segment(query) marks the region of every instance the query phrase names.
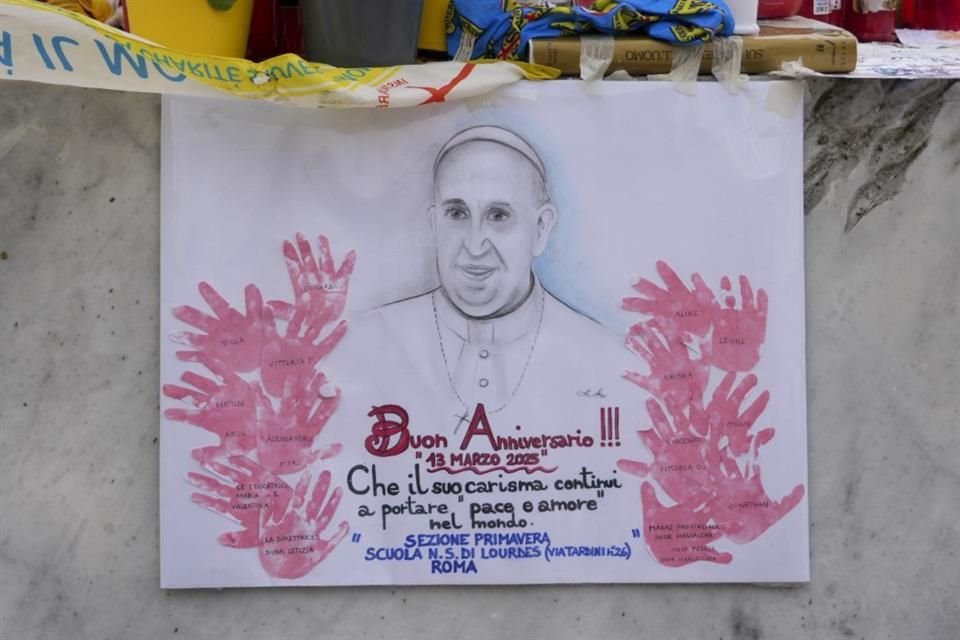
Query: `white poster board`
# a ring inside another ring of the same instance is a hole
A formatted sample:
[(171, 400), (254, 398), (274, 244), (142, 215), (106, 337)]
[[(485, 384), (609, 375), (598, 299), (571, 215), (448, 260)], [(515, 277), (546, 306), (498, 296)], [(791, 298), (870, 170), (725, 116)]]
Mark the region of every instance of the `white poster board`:
[(684, 96), (667, 82), (519, 84), (476, 101), (397, 111), (305, 111), (206, 99), (165, 98), (163, 117), (161, 532), (162, 582), (165, 587), (292, 585), (572, 583), (583, 582), (797, 582), (809, 580), (804, 340), (801, 87), (789, 82), (752, 83), (735, 96), (711, 82)]

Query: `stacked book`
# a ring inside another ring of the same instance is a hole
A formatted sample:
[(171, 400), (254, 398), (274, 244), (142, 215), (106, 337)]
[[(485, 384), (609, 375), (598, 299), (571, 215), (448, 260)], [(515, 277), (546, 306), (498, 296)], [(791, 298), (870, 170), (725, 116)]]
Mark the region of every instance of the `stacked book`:
[[(758, 35), (742, 37), (743, 42), (742, 73), (758, 74), (781, 70), (784, 63), (798, 62), (808, 69), (824, 73), (850, 73), (857, 67), (857, 40), (852, 34), (834, 25), (799, 17), (778, 20), (758, 21), (761, 30)], [(671, 71), (673, 46), (644, 36), (615, 36), (614, 41), (613, 58), (607, 72), (622, 70), (632, 75), (662, 74)], [(564, 75), (579, 75), (581, 67), (581, 45), (579, 37), (532, 39), (529, 49), (529, 62), (559, 68)], [(713, 48), (707, 43), (701, 65), (701, 73), (709, 73), (713, 63)]]

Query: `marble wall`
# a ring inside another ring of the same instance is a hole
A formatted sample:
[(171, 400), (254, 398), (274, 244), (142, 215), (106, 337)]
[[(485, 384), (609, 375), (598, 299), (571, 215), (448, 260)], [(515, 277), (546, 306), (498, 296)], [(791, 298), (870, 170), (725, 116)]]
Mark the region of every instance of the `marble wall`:
[(807, 120), (807, 233), (810, 483), (813, 582), (800, 587), (706, 586), (642, 586), (166, 591), (159, 590), (157, 510), (159, 214), (159, 98), (152, 96), (3, 82), (0, 91), (0, 638), (234, 638), (397, 637), (904, 638), (957, 639), (960, 634), (960, 377), (957, 354), (960, 323), (960, 83), (820, 81), (810, 83)]

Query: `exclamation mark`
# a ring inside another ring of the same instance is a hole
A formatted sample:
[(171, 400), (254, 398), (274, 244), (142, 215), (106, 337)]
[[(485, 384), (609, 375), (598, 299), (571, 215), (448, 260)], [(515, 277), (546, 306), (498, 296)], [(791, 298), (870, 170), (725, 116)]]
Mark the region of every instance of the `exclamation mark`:
[(620, 412), (619, 407), (602, 407), (600, 410), (600, 447), (617, 447), (621, 446), (620, 437)]
[(620, 414), (619, 407), (616, 406), (614, 416), (614, 431), (615, 447), (621, 447), (620, 436)]
[(606, 447), (607, 431), (607, 422), (606, 420), (607, 412), (606, 408), (601, 407), (600, 412), (600, 432), (601, 430), (600, 439), (600, 447)]

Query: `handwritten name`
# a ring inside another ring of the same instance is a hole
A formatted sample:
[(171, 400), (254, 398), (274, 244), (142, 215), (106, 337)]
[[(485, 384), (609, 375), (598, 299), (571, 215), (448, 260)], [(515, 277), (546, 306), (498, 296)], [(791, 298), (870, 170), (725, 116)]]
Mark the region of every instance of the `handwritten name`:
[(272, 368), (283, 367), (287, 367), (302, 366), (308, 363), (305, 358), (294, 358), (292, 359), (277, 359), (270, 361), (269, 366)]
[(577, 397), (588, 398), (597, 398), (604, 399), (608, 397), (602, 388), (595, 390), (589, 389), (577, 391)]
[(294, 434), (292, 435), (284, 435), (280, 436), (274, 435), (265, 437), (265, 442), (270, 443), (302, 442), (312, 442), (312, 438), (302, 434)]

